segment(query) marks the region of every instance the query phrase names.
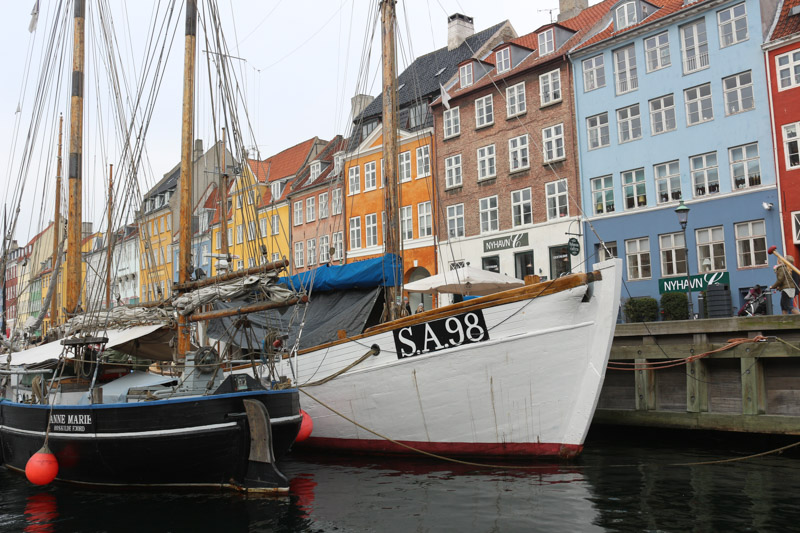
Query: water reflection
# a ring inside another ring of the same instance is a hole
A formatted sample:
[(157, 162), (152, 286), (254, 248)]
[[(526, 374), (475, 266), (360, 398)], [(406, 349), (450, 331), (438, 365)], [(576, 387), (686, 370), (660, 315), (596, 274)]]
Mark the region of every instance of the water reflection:
[(56, 500), (55, 495), (46, 492), (33, 494), (27, 497), (27, 502), (24, 513), (26, 524), (24, 531), (27, 533), (50, 533), (56, 530), (54, 523), (58, 516)]

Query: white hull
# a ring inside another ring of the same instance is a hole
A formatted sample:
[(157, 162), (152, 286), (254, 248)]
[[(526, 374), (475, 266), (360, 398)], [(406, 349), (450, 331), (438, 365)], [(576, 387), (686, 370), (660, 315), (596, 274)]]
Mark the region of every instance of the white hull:
[[(304, 395), (302, 404), (315, 423), (308, 444), (331, 448), (393, 452), (408, 451), (351, 423), (334, 413), (331, 408), (378, 434), (428, 451), (467, 455), (574, 455), (581, 450), (602, 386), (617, 317), (621, 280), (621, 262), (614, 260), (596, 265), (603, 280), (543, 296), (482, 308), (489, 339), (398, 359), (393, 331), (374, 334), (300, 354), (296, 361), (299, 386), (328, 377), (360, 358), (375, 344), (381, 351), (325, 383), (304, 389), (320, 403)], [(291, 375), (290, 360), (283, 360), (282, 374)], [(430, 338), (427, 344), (433, 348), (437, 342)], [(478, 337), (478, 329), (468, 332)], [(447, 326), (457, 330), (454, 321)]]

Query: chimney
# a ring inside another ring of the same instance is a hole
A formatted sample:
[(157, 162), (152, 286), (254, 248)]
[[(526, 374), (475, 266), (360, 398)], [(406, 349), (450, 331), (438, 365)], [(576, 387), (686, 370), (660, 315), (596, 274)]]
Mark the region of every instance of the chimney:
[(453, 50), (459, 47), (466, 39), (474, 34), (473, 18), (457, 13), (448, 17), (448, 50)]
[(363, 94), (357, 94), (351, 98), (352, 119), (355, 120), (363, 111), (374, 99), (372, 96)]
[(576, 16), (583, 10), (588, 8), (588, 0), (559, 0), (559, 14), (557, 18), (558, 23)]
[(199, 158), (203, 155), (203, 143), (202, 139), (197, 139), (194, 141), (194, 145), (193, 160), (197, 160)]

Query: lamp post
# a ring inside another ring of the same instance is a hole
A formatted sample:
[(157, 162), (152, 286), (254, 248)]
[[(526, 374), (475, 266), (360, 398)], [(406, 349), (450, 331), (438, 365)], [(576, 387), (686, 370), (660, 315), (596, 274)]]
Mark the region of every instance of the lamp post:
[(686, 206), (683, 200), (681, 200), (679, 205), (675, 210), (680, 225), (682, 229), (684, 239), (686, 267), (687, 271), (686, 275), (687, 277), (687, 293), (689, 317), (691, 320), (693, 317), (693, 305), (691, 291), (691, 279), (689, 270), (688, 247), (688, 243), (686, 237), (686, 229), (690, 208)]

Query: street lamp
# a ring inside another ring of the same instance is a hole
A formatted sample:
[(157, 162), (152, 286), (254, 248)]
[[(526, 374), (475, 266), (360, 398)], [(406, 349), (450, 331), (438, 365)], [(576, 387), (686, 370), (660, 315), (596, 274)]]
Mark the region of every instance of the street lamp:
[(689, 271), (688, 244), (686, 237), (686, 229), (690, 208), (686, 206), (683, 200), (681, 200), (679, 205), (675, 210), (680, 225), (682, 229), (684, 239), (686, 267), (687, 271), (686, 275), (687, 277), (687, 294), (689, 317), (691, 320), (693, 317), (693, 305), (691, 291), (691, 279)]

